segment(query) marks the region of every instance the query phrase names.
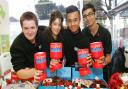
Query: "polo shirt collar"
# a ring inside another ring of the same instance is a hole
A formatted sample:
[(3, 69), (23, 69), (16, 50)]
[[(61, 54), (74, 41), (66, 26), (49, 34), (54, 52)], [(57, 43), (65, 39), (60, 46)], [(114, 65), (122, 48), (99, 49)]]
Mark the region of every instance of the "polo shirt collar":
[(81, 32), (80, 26), (77, 33), (72, 33), (70, 29), (68, 27), (69, 32), (73, 35), (75, 36), (76, 35), (80, 34)]
[(98, 24), (99, 25), (97, 33), (93, 36), (91, 33), (91, 31), (90, 31), (88, 26), (87, 28), (87, 32), (90, 36), (95, 37), (99, 36), (101, 32), (101, 30), (100, 32), (101, 26)]

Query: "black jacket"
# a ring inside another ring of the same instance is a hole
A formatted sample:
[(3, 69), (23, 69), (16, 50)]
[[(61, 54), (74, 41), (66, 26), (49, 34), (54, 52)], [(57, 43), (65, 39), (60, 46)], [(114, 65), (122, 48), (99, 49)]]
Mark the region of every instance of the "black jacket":
[(75, 62), (77, 62), (77, 51), (74, 50), (75, 47), (80, 48), (87, 48), (86, 42), (86, 38), (82, 36), (84, 35), (81, 33), (81, 29), (79, 27), (79, 32), (75, 34), (74, 34), (69, 30), (71, 29), (65, 29), (63, 33), (64, 43), (64, 50), (66, 61), (66, 65), (64, 66), (74, 66)]
[[(45, 31), (44, 30), (42, 34), (45, 42), (46, 48), (45, 46), (45, 50), (47, 53), (47, 66), (49, 66), (51, 58), (50, 57), (50, 43), (61, 42), (63, 44), (63, 42), (62, 33), (60, 32), (57, 39), (55, 40), (52, 35), (51, 31), (48, 27)], [(61, 49), (64, 50), (64, 48)], [(64, 54), (64, 53), (65, 52), (61, 53)], [(63, 30), (62, 28), (61, 31)], [(61, 60), (63, 59), (62, 57)], [(63, 45), (63, 46), (64, 46), (65, 45)]]
[(11, 60), (14, 70), (17, 71), (21, 69), (23, 69), (27, 67), (29, 68), (33, 68), (34, 66), (34, 53), (46, 50), (44, 48), (44, 44), (41, 32), (39, 31), (38, 31), (36, 36), (36, 40), (35, 44), (30, 43), (30, 41), (28, 41), (25, 37), (23, 33), (19, 34), (16, 38), (12, 44), (10, 48), (10, 51), (12, 59)]
[(120, 48), (120, 46), (115, 52), (112, 57), (112, 59), (110, 65), (110, 74), (112, 74), (118, 72), (124, 72), (125, 70), (125, 59), (126, 61), (124, 53), (124, 48)]
[(90, 47), (90, 43), (95, 42), (102, 42), (104, 50), (104, 54), (106, 55), (107, 54), (111, 54), (112, 48), (112, 44), (111, 35), (109, 31), (105, 28), (99, 24), (98, 23), (99, 27), (97, 32), (94, 36), (90, 33), (92, 32), (90, 31), (89, 27), (87, 27), (82, 30), (82, 32), (84, 35), (86, 39), (86, 43), (88, 46), (89, 49)]

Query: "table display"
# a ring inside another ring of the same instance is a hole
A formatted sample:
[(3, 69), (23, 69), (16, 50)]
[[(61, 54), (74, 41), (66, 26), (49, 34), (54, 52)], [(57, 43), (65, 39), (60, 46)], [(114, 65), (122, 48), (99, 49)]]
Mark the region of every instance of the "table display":
[[(42, 80), (42, 81), (39, 82), (41, 83), (36, 83), (33, 81), (26, 81), (18, 80), (17, 79), (14, 75), (14, 79), (15, 79), (18, 81), (12, 81), (6, 80), (7, 85), (1, 88), (4, 89), (82, 89), (80, 88), (85, 89), (94, 89), (94, 88), (98, 89), (102, 88), (103, 89), (109, 89), (110, 86), (110, 89), (116, 89), (114, 88), (112, 87), (118, 87), (117, 89), (127, 89), (128, 87), (128, 73), (117, 73), (113, 74), (113, 75), (110, 79), (109, 84), (106, 83), (103, 78), (103, 70), (101, 69), (90, 68), (90, 69), (92, 72), (92, 73), (85, 76), (81, 76), (79, 72), (79, 69), (74, 67), (63, 67), (63, 68), (58, 70), (54, 72), (51, 72), (49, 68), (46, 69), (47, 77), (47, 78)], [(12, 78), (11, 80), (13, 80)]]
[(58, 70), (54, 73), (54, 77), (51, 73), (49, 74), (47, 70), (47, 72), (49, 76), (39, 84), (38, 89), (82, 89), (80, 88), (85, 89), (93, 89), (97, 87), (98, 86), (103, 89), (108, 89), (108, 87), (107, 83), (103, 80), (102, 69), (98, 70), (100, 69), (93, 69), (93, 68), (91, 69), (92, 73), (93, 74), (89, 74), (85, 76), (80, 76), (79, 72), (80, 71), (75, 69), (77, 68), (66, 67), (61, 68), (63, 69)]

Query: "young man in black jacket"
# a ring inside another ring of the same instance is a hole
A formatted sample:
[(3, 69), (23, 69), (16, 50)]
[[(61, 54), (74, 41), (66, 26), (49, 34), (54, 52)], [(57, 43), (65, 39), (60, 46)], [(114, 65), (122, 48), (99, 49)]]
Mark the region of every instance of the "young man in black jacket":
[(28, 79), (34, 77), (35, 73), (34, 64), (34, 53), (39, 52), (45, 50), (43, 46), (44, 46), (42, 35), (40, 31), (38, 29), (38, 22), (37, 18), (35, 14), (31, 12), (26, 12), (24, 13), (23, 13), (20, 19), (20, 23), (22, 28), (22, 32), (18, 35), (12, 44), (10, 50), (11, 55), (12, 59), (11, 60), (13, 67), (13, 68), (15, 71), (18, 77), (22, 79)]
[[(100, 62), (104, 62), (105, 60), (106, 65), (110, 63), (111, 59), (110, 60), (111, 56), (110, 55), (112, 50), (112, 46), (111, 35), (109, 31), (105, 28), (96, 22), (96, 17), (95, 13), (96, 15), (96, 10), (93, 5), (89, 3), (89, 4), (84, 5), (84, 6), (82, 10), (83, 19), (85, 23), (87, 26), (88, 27), (85, 27), (82, 31), (82, 32), (86, 38), (86, 40), (87, 38), (86, 43), (88, 46), (89, 48), (89, 44), (92, 42), (102, 42), (104, 50), (104, 56), (106, 57), (102, 57)], [(105, 66), (104, 71), (103, 69), (104, 78), (107, 82), (108, 80), (108, 75), (109, 77), (108, 73), (110, 73), (106, 71), (108, 71), (108, 67), (107, 69), (108, 66)]]
[(64, 48), (66, 60), (66, 62), (65, 66), (74, 66), (75, 62), (77, 62), (77, 49), (82, 48), (87, 48), (86, 42), (86, 38), (84, 38), (81, 32), (80, 25), (81, 18), (80, 17), (80, 12), (76, 6), (72, 5), (66, 8), (66, 17), (67, 29), (64, 30), (64, 35), (63, 33), (64, 41)]

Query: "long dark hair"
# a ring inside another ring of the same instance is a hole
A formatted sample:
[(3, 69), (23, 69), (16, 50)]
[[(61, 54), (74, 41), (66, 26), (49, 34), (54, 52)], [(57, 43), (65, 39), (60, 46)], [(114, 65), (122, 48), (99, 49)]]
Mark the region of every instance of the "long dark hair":
[(61, 29), (59, 34), (58, 35), (57, 39), (61, 39), (62, 38), (61, 33), (61, 32), (63, 29), (63, 16), (60, 11), (56, 10), (52, 12), (50, 18), (48, 30), (47, 32), (49, 33), (47, 33), (50, 40), (53, 41), (52, 33), (51, 28), (53, 22), (58, 18), (61, 20)]
[(57, 19), (55, 18), (59, 18), (61, 21), (61, 28), (63, 26), (62, 22), (63, 24), (63, 16), (60, 11), (56, 10), (52, 12), (50, 17), (49, 26), (50, 30), (51, 28), (52, 23)]

